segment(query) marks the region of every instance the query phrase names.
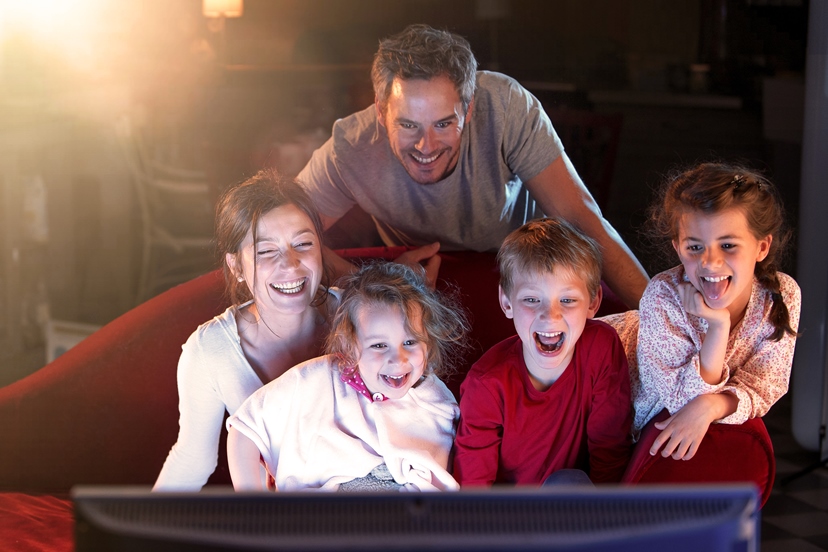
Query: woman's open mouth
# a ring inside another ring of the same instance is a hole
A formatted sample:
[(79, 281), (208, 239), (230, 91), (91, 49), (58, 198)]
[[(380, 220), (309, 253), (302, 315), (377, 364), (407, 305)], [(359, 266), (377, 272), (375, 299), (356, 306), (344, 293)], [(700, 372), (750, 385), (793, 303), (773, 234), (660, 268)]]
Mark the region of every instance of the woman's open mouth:
[(290, 295), (296, 294), (301, 292), (306, 284), (307, 278), (302, 278), (295, 281), (282, 283), (271, 283), (270, 286), (272, 288), (276, 291), (283, 294)]

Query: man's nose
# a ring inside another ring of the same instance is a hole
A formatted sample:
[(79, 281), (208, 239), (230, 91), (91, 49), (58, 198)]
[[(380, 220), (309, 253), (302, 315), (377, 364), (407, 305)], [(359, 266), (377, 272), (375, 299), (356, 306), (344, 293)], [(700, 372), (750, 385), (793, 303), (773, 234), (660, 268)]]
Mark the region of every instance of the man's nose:
[(427, 128), (423, 132), (419, 140), (415, 146), (418, 151), (425, 153), (431, 153), (435, 139), (434, 138), (433, 129)]

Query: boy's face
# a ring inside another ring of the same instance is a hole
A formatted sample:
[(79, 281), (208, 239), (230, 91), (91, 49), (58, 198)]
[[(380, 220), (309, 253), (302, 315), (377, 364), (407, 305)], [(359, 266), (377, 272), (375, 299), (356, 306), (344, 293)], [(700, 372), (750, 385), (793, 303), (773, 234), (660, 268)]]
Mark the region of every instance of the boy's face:
[(499, 287), (500, 305), (506, 316), (514, 321), (516, 331), (522, 342), (524, 359), (535, 386), (542, 389), (548, 388), (563, 372), (572, 360), (575, 346), (584, 329), (586, 319), (594, 315), (600, 303), (600, 293), (592, 300), (585, 281), (571, 270), (557, 269), (552, 272), (539, 273), (535, 272), (515, 274), (511, 293), (507, 294)]

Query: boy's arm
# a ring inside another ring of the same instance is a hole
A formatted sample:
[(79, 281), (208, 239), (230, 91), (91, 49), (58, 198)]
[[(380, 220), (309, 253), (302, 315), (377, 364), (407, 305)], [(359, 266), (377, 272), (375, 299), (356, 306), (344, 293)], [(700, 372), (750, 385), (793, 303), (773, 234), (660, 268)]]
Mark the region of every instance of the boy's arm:
[(498, 470), (502, 433), (503, 415), (499, 403), (488, 388), (483, 385), (477, 377), (467, 377), (462, 386), (460, 406), (460, 423), (455, 443), (455, 450), (453, 476), (461, 486), (491, 486), (495, 481)]
[(253, 441), (231, 426), (228, 431), (227, 450), (228, 464), (235, 491), (252, 490), (266, 490), (262, 485), (260, 473), (260, 452)]
[[(631, 456), (632, 441), (631, 437), (632, 413), (628, 367), (623, 347), (618, 337), (614, 335), (614, 339), (605, 356), (600, 358), (601, 366), (596, 372), (593, 388), (592, 402), (587, 427), (587, 438), (590, 461), (590, 478), (595, 483), (611, 483), (620, 481)], [(600, 350), (605, 348), (592, 346), (592, 350)]]

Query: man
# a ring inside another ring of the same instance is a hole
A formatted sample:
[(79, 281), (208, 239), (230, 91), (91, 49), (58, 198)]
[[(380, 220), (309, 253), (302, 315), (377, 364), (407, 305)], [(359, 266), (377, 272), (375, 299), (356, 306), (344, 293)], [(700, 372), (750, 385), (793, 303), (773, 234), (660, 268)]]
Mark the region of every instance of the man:
[[(334, 123), (332, 137), (318, 150), (298, 177), (318, 206), (326, 229), (357, 204), (372, 217), (385, 244), (422, 246), (396, 259), (407, 264), (423, 262), (432, 281), (439, 267), (438, 250), (497, 250), (506, 235), (527, 221), (545, 215), (563, 217), (599, 243), (605, 260), (605, 280), (628, 306), (635, 309), (649, 278), (618, 234), (605, 219), (567, 157), (549, 119), (537, 99), (514, 80), (502, 74), (476, 70), (477, 64), (468, 42), (462, 37), (424, 25), (412, 25), (397, 35), (382, 41), (371, 68), (376, 105)], [(329, 256), (336, 273), (351, 269), (344, 260)]]

